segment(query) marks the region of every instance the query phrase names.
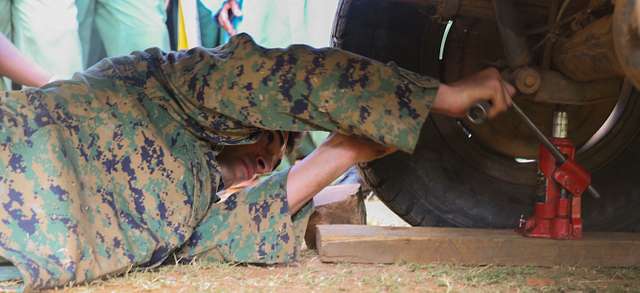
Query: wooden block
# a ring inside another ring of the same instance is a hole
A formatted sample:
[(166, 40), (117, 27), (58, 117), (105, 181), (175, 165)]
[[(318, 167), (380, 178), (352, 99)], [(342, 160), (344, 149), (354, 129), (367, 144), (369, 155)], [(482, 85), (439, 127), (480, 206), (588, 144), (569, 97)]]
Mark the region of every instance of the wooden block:
[(332, 203), (344, 201), (358, 193), (361, 184), (342, 184), (340, 185), (332, 185), (326, 187), (313, 197), (313, 201), (314, 207), (318, 207), (327, 205)]
[(586, 232), (583, 240), (557, 240), (526, 238), (510, 230), (421, 227), (385, 227), (350, 225), (318, 225), (316, 240), (321, 262), (383, 263), (409, 262), (416, 263), (448, 263), (470, 265), (483, 265), (487, 264), (549, 266), (559, 265), (578, 266), (640, 266), (640, 233), (620, 233)]
[(314, 205), (315, 209), (310, 217), (305, 234), (305, 242), (308, 248), (315, 249), (316, 241), (316, 231), (315, 226), (323, 224), (356, 224), (361, 225), (366, 224), (366, 213), (363, 196), (359, 192), (360, 184), (345, 184), (341, 185), (329, 186), (324, 189), (314, 197)]

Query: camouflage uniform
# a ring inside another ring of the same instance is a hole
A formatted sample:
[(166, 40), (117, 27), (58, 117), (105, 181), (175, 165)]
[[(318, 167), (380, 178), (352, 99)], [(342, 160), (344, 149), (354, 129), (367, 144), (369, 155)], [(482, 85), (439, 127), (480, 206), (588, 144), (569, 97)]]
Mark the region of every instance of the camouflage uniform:
[(40, 89), (1, 93), (0, 103), (0, 255), (19, 268), (26, 290), (82, 282), (125, 271), (133, 266), (154, 266), (174, 254), (183, 259), (199, 258), (204, 260), (271, 264), (295, 260), (309, 205), (296, 215), (289, 214), (285, 191), (287, 171), (264, 177), (260, 183), (222, 200), (216, 194), (221, 187), (220, 169), (216, 157), (225, 145), (252, 144), (265, 129), (295, 131), (324, 130), (364, 136), (407, 152), (413, 150), (437, 89), (437, 82), (391, 65), (386, 65), (336, 49), (315, 49), (305, 46), (292, 46), (287, 49), (267, 49), (257, 46), (248, 35), (241, 34), (222, 47), (165, 53), (157, 49), (104, 60), (72, 80), (55, 82)]

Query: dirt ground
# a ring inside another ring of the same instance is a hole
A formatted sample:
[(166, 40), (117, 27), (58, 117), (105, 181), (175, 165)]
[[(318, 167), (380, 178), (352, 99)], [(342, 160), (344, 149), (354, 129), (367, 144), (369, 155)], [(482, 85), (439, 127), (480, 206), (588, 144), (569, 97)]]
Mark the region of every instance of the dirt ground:
[(437, 264), (422, 265), (412, 264), (379, 265), (361, 264), (331, 264), (321, 263), (315, 251), (305, 250), (302, 258), (297, 264), (288, 266), (271, 266), (263, 267), (220, 264), (210, 265), (195, 263), (187, 265), (173, 265), (147, 271), (134, 271), (121, 276), (80, 286), (55, 290), (61, 292), (292, 292), (301, 290), (315, 292), (604, 292), (640, 292), (640, 268), (594, 268), (554, 267), (550, 268), (528, 267), (480, 266), (471, 267)]

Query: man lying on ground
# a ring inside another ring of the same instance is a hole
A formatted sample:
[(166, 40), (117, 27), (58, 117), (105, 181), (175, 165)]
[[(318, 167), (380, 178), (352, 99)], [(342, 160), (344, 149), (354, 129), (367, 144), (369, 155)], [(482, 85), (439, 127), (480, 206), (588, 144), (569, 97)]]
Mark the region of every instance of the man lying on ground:
[[(462, 116), (470, 106), (484, 99), (492, 102), (491, 118), (507, 108), (515, 89), (501, 80), (495, 68), (486, 70), (450, 85), (334, 48), (316, 49), (305, 46), (292, 46), (287, 49), (267, 49), (257, 46), (248, 35), (240, 34), (223, 46), (212, 49), (195, 48), (188, 51), (164, 53), (155, 48), (127, 56), (106, 59), (70, 80), (54, 82), (39, 89), (3, 93), (0, 99), (0, 255), (20, 270), (26, 290), (83, 282), (126, 271), (135, 266), (156, 266), (170, 259), (273, 264), (296, 260), (314, 195), (353, 164), (370, 161), (397, 150), (412, 153), (429, 111), (456, 117)], [(325, 130), (335, 133), (314, 152), (290, 169), (253, 180), (254, 176), (272, 172), (294, 132)]]

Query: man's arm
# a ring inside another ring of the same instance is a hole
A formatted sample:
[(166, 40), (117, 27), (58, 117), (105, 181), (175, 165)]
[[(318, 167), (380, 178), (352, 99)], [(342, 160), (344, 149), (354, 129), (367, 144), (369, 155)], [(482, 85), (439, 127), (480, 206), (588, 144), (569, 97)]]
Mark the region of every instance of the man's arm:
[[(365, 57), (334, 48), (313, 49), (307, 46), (292, 46), (286, 49), (266, 49), (259, 46), (246, 34), (238, 34), (224, 46), (212, 49), (195, 48), (186, 52), (173, 52), (166, 54), (156, 51), (146, 51), (151, 54), (148, 58), (159, 64), (153, 66), (152, 72), (168, 90), (173, 99), (182, 104), (182, 108), (195, 110), (188, 113), (199, 125), (208, 126), (216, 123), (210, 120), (222, 117), (237, 124), (265, 129), (295, 131), (321, 130), (365, 137), (384, 145), (393, 146), (405, 152), (412, 152), (439, 89), (439, 81), (403, 69), (391, 64), (383, 64)], [(470, 104), (483, 100), (492, 100), (495, 106), (491, 117), (506, 108), (502, 82), (495, 68), (473, 76), (468, 82), (442, 87), (447, 94), (435, 101), (435, 111), (460, 117)], [(485, 83), (490, 86), (478, 88), (470, 87), (468, 84)], [(209, 128), (213, 132), (219, 129)]]
[[(370, 140), (352, 136), (351, 137), (335, 133), (303, 160), (295, 164), (289, 171), (286, 188), (289, 207), (293, 214), (297, 211), (314, 196), (337, 178), (353, 165), (374, 160), (387, 155), (396, 151), (397, 149), (378, 144)], [(460, 117), (466, 114), (468, 108), (481, 100), (490, 99), (494, 105), (489, 117), (493, 117), (508, 108), (511, 102), (511, 96), (515, 94), (515, 89), (507, 83), (501, 81), (498, 71), (494, 69), (487, 69), (450, 85), (441, 85), (436, 95), (432, 111), (455, 117)]]
[(292, 214), (296, 212), (314, 196), (341, 175), (352, 166), (358, 163), (367, 162), (386, 155), (396, 151), (397, 149), (383, 146), (367, 139), (334, 133), (323, 143), (315, 150), (301, 161), (296, 163), (289, 171), (286, 188), (288, 204)]
[[(212, 49), (197, 48), (186, 52), (173, 52), (166, 54), (158, 51), (148, 50), (144, 59), (154, 63), (151, 72), (183, 108), (194, 109), (188, 113), (198, 124), (206, 126), (216, 124), (210, 120), (222, 117), (237, 124), (265, 129), (295, 131), (322, 130), (366, 137), (381, 144), (394, 146), (406, 152), (411, 152), (416, 143), (422, 126), (428, 115), (439, 84), (437, 80), (415, 74), (393, 65), (388, 65), (348, 52), (332, 48), (316, 49), (306, 46), (292, 46), (286, 49), (267, 49), (257, 46), (247, 34), (238, 34), (225, 46)], [(150, 72), (141, 72), (139, 76), (144, 77)], [(209, 128), (214, 132), (218, 129)]]
[(46, 72), (46, 71), (23, 56), (4, 35), (0, 34), (0, 76), (6, 76), (16, 82), (26, 86), (39, 87), (47, 83), (52, 75)]

